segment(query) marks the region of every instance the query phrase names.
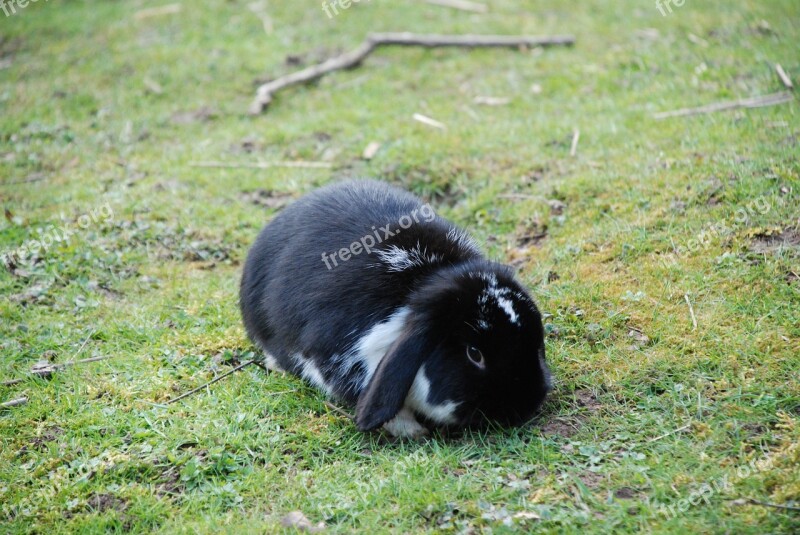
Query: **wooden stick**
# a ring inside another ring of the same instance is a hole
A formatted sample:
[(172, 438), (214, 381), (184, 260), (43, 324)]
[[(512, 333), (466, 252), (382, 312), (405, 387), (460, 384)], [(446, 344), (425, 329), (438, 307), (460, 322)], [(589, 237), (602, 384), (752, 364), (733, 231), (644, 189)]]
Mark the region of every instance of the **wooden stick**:
[(0, 408), (10, 408), (23, 405), (28, 403), (28, 397), (24, 397), (16, 399), (0, 404)]
[(192, 395), (221, 380), (246, 367), (255, 363), (255, 360), (250, 360), (217, 377), (210, 381), (194, 389), (166, 402), (167, 405), (174, 403)]
[(693, 307), (689, 298), (688, 293), (683, 295), (687, 304), (688, 305), (691, 318), (693, 325), (693, 330), (696, 330), (698, 325), (697, 322), (693, 308)]
[(477, 13), (487, 13), (489, 10), (487, 5), (466, 0), (426, 0), (427, 3), (444, 7), (447, 7), (459, 10)]
[(356, 49), (318, 64), (276, 79), (261, 85), (256, 92), (256, 96), (250, 108), (250, 114), (258, 114), (264, 111), (272, 101), (274, 94), (287, 87), (316, 80), (333, 71), (352, 68), (360, 65), (378, 46), (406, 46), (439, 47), (451, 46), (458, 47), (536, 47), (563, 45), (570, 46), (574, 44), (576, 38), (568, 35), (549, 37), (506, 36), (488, 35), (429, 35), (408, 33), (371, 33)]
[(687, 108), (671, 111), (655, 113), (654, 118), (658, 120), (673, 117), (686, 116), (724, 111), (741, 108), (754, 108), (770, 106), (781, 104), (792, 101), (793, 97), (792, 93), (788, 91), (776, 93), (740, 100), (715, 103), (695, 108)]
[(212, 162), (193, 162), (189, 164), (191, 167), (208, 168), (243, 168), (266, 169), (278, 167), (293, 168), (331, 168), (332, 164), (328, 162), (308, 161), (266, 161), (249, 163), (245, 162), (240, 163), (230, 162), (232, 163), (211, 161)]
[(776, 71), (784, 86), (789, 90), (793, 90), (793, 83), (791, 79), (784, 70), (780, 64), (776, 64), (775, 67)]

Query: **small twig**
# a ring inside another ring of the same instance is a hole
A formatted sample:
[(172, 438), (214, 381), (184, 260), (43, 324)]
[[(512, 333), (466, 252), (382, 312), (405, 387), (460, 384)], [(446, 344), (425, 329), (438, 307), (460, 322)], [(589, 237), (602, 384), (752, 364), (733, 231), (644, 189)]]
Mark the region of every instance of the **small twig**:
[[(55, 371), (62, 370), (68, 367), (88, 363), (106, 360), (112, 358), (112, 356), (100, 356), (59, 364), (50, 364), (46, 362), (34, 364), (30, 371), (30, 375), (42, 378), (49, 378)], [(18, 378), (0, 383), (3, 386), (9, 386), (20, 383), (26, 380), (28, 378)]]
[(369, 160), (373, 159), (381, 147), (381, 143), (373, 141), (368, 144), (365, 148), (362, 154), (362, 159)]
[(73, 355), (63, 366), (67, 366), (71, 365), (75, 362), (75, 358), (80, 354), (92, 336), (96, 333), (96, 328), (86, 337), (81, 345), (78, 349)]
[(274, 94), (287, 87), (316, 80), (331, 72), (358, 66), (377, 48), (381, 46), (463, 47), (538, 47), (562, 45), (572, 46), (576, 39), (570, 35), (548, 37), (505, 36), (489, 35), (430, 35), (407, 33), (380, 33), (370, 34), (356, 49), (307, 68), (281, 77), (261, 85), (257, 90), (255, 98), (250, 108), (250, 114), (258, 114), (264, 111), (272, 101)]
[(476, 105), (495, 106), (503, 106), (508, 104), (512, 101), (506, 97), (478, 96), (477, 96), (472, 100)]
[(210, 381), (194, 389), (166, 402), (167, 405), (174, 403), (192, 395), (223, 379), (244, 368), (245, 367), (255, 363), (255, 360), (250, 360), (217, 377)]
[(23, 405), (28, 403), (28, 397), (21, 397), (23, 398), (14, 399), (10, 401), (0, 404), (0, 408), (10, 408)]
[(19, 378), (18, 379), (14, 379), (5, 381), (1, 383), (0, 384), (0, 385), (5, 386), (11, 386), (22, 382), (26, 379)]
[(754, 505), (769, 507), (785, 510), (794, 511), (800, 511), (800, 507), (790, 506), (761, 501), (750, 498), (739, 498), (731, 500), (736, 505), (742, 505), (748, 503)]
[(695, 108), (687, 108), (671, 111), (655, 113), (654, 118), (658, 120), (673, 117), (686, 116), (710, 113), (741, 108), (754, 108), (770, 106), (782, 104), (793, 100), (792, 92), (787, 91), (733, 101), (721, 102)]
[(679, 428), (659, 436), (654, 438), (647, 441), (649, 443), (655, 442), (662, 439), (685, 430), (691, 427), (691, 423), (689, 423)]
[(788, 90), (792, 90), (794, 88), (793, 83), (791, 79), (784, 70), (780, 64), (776, 64), (775, 67), (777, 73), (783, 84)]
[(446, 125), (434, 119), (419, 113), (413, 113), (413, 119), (419, 122), (427, 125), (432, 127), (444, 130), (446, 129)]
[(259, 2), (253, 2), (248, 5), (248, 9), (257, 17), (261, 20), (263, 28), (265, 33), (269, 35), (273, 33), (273, 23), (271, 17), (265, 13), (264, 3)]
[(109, 359), (113, 357), (109, 355), (110, 356), (103, 356), (93, 357), (76, 361), (66, 362), (68, 363), (54, 365), (53, 367), (57, 369), (63, 369), (71, 366), (88, 363), (101, 361)]
[(44, 174), (40, 174), (36, 173), (26, 178), (21, 180), (2, 182), (0, 182), (0, 186), (13, 185), (32, 183), (44, 180), (47, 178)]
[(683, 295), (685, 296), (684, 297), (689, 309), (690, 314), (693, 325), (693, 330), (696, 330), (698, 326), (693, 307), (689, 298), (688, 293)]
[(775, 63), (775, 70), (778, 74), (778, 78), (780, 78), (782, 83), (785, 88), (790, 90), (794, 89), (794, 85), (791, 78), (786, 73), (780, 63)]
[(477, 13), (487, 13), (489, 10), (487, 5), (466, 0), (426, 0), (427, 3), (459, 10)]
[(351, 414), (343, 409), (326, 400), (324, 402), (325, 406), (329, 408), (335, 412), (351, 420), (355, 420), (355, 417)]
[(331, 168), (332, 164), (328, 162), (310, 161), (282, 161), (239, 163), (213, 162), (193, 162), (189, 164), (191, 167), (208, 168), (242, 168), (265, 169), (278, 167), (295, 168)]
[(262, 362), (264, 361), (254, 359), (252, 364), (254, 364), (260, 368), (268, 374), (270, 374), (271, 370)]
[(135, 13), (134, 16), (135, 20), (143, 20), (148, 18), (157, 17), (165, 15), (176, 14), (181, 11), (181, 5), (176, 3), (156, 7), (143, 9)]
[(576, 155), (579, 140), (580, 136), (580, 131), (579, 129), (575, 129), (572, 140), (570, 151), (570, 156), (573, 157)]
[(515, 193), (510, 193), (506, 194), (501, 194), (497, 195), (498, 198), (502, 198), (520, 200), (543, 200), (544, 197), (535, 195)]

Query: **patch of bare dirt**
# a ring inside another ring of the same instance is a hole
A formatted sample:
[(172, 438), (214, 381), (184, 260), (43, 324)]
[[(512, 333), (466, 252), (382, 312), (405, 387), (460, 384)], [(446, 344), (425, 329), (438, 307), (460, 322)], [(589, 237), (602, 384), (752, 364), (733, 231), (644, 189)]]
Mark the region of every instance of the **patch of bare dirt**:
[(778, 234), (762, 235), (754, 237), (749, 247), (749, 251), (759, 254), (774, 254), (783, 249), (800, 247), (800, 232), (796, 229), (787, 229)]
[(600, 487), (603, 482), (604, 477), (601, 474), (589, 471), (584, 471), (577, 476), (580, 481), (589, 489), (594, 490)]
[(574, 391), (575, 398), (579, 406), (587, 409), (592, 412), (598, 411), (602, 406), (602, 405), (594, 394), (588, 389), (583, 389)]
[(245, 202), (261, 206), (272, 209), (281, 209), (293, 199), (293, 195), (288, 193), (265, 189), (256, 189), (258, 190), (245, 191), (240, 194), (240, 199)]
[(56, 440), (65, 433), (64, 429), (57, 426), (52, 426), (47, 428), (46, 428), (42, 434), (33, 438), (19, 450), (18, 454), (22, 455), (31, 450), (41, 450), (46, 448), (47, 444)]
[(638, 494), (635, 490), (628, 487), (622, 487), (615, 490), (614, 493), (614, 497), (621, 499), (635, 499)]
[(156, 484), (156, 492), (159, 496), (170, 497), (180, 495), (184, 490), (184, 486), (180, 479), (180, 475), (178, 471), (175, 467), (171, 467), (162, 472), (162, 478), (160, 482)]
[(281, 526), (288, 528), (293, 528), (298, 531), (312, 533), (316, 533), (324, 531), (326, 527), (325, 523), (321, 521), (315, 524), (310, 521), (301, 511), (293, 511), (284, 516), (281, 521)]
[(103, 512), (111, 509), (120, 512), (124, 512), (128, 507), (128, 501), (111, 494), (105, 494), (94, 494), (88, 499), (87, 504), (92, 510), (99, 512)]
[(173, 113), (170, 117), (170, 122), (177, 125), (185, 125), (204, 122), (208, 122), (218, 117), (220, 113), (209, 107), (205, 106), (198, 109), (189, 111), (180, 111)]
[(517, 230), (517, 246), (521, 248), (529, 248), (532, 246), (539, 246), (542, 241), (547, 237), (547, 225), (537, 220), (531, 220)]
[(577, 433), (577, 428), (565, 421), (559, 419), (555, 419), (548, 422), (540, 427), (541, 432), (546, 435), (557, 435), (568, 439)]

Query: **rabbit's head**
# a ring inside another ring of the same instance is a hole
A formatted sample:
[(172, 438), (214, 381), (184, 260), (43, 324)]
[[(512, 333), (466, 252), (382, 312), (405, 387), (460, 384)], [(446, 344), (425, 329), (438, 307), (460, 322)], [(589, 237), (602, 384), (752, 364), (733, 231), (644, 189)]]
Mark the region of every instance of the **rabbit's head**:
[(405, 405), (437, 425), (464, 426), (487, 420), (507, 425), (517, 425), (531, 419), (552, 387), (550, 372), (545, 360), (544, 334), (541, 316), (534, 303), (506, 266), (483, 260), (476, 260), (435, 271), (412, 295), (407, 305), (409, 309), (401, 334), (381, 361), (357, 403), (357, 424), (361, 430), (373, 429), (393, 418)]

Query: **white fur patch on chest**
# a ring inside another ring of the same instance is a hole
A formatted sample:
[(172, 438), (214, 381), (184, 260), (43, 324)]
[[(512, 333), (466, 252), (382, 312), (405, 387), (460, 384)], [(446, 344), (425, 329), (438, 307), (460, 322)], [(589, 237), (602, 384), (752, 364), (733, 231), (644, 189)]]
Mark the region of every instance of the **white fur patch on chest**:
[(301, 376), (314, 386), (320, 389), (328, 395), (332, 394), (333, 390), (327, 383), (324, 376), (321, 371), (317, 366), (313, 359), (307, 358), (301, 354), (295, 354), (292, 358), (297, 364)]
[(451, 424), (456, 422), (455, 412), (460, 402), (448, 401), (442, 404), (433, 404), (429, 402), (429, 396), (431, 388), (431, 384), (425, 372), (425, 365), (423, 364), (416, 376), (405, 402), (405, 406), (410, 408), (439, 424)]
[(399, 337), (404, 327), (410, 311), (407, 307), (401, 307), (386, 320), (373, 326), (360, 340), (354, 349), (354, 358), (359, 359), (366, 370), (362, 380), (362, 388), (366, 387), (379, 364), (391, 347)]

